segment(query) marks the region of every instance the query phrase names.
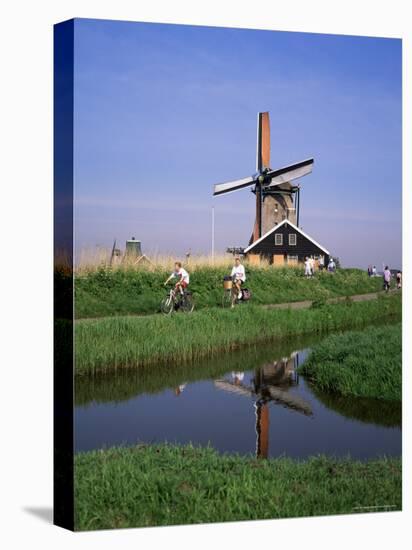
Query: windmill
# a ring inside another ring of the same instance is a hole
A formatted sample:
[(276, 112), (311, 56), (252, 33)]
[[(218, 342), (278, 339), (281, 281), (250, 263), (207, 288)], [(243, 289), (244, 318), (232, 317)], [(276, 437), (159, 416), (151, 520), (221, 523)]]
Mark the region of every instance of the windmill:
[(216, 388), (230, 393), (254, 399), (256, 442), (256, 458), (267, 458), (269, 453), (269, 433), (270, 415), (269, 404), (278, 405), (306, 416), (313, 416), (311, 404), (299, 395), (289, 392), (289, 388), (298, 385), (297, 369), (299, 362), (299, 354), (295, 352), (289, 357), (285, 357), (257, 368), (251, 384), (235, 383), (226, 379), (220, 379), (213, 381)]
[(253, 176), (214, 185), (214, 196), (219, 196), (252, 186), (252, 191), (256, 197), (256, 213), (253, 231), (249, 244), (254, 242), (280, 222), (287, 219), (299, 227), (300, 186), (290, 183), (293, 181), (312, 172), (314, 159), (310, 158), (282, 168), (274, 169), (270, 168), (270, 129), (269, 112), (259, 112), (257, 123), (257, 139), (256, 172)]

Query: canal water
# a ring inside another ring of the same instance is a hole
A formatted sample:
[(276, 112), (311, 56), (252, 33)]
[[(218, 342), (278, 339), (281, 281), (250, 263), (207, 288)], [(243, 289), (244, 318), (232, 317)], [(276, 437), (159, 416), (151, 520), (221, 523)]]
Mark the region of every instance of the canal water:
[(300, 458), (321, 454), (366, 459), (382, 456), (399, 456), (401, 452), (401, 407), (397, 404), (368, 399), (338, 397), (318, 391), (297, 370), (307, 357), (309, 348), (315, 341), (311, 338), (282, 344), (259, 346), (201, 361), (194, 365), (160, 365), (140, 370), (121, 371), (103, 376), (76, 380), (75, 439), (76, 451), (104, 448), (115, 445), (165, 442), (211, 446), (222, 452), (246, 454), (262, 457), (286, 456)]

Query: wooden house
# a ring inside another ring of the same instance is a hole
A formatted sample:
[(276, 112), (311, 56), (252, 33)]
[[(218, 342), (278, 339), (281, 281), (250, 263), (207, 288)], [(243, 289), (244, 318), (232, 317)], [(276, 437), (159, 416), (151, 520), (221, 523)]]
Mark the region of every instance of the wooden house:
[(290, 265), (296, 265), (305, 261), (305, 258), (312, 256), (318, 261), (323, 260), (324, 266), (327, 266), (330, 256), (329, 251), (304, 232), (289, 220), (285, 219), (273, 227), (258, 239), (248, 246), (243, 252), (251, 264), (256, 264), (260, 263), (260, 259), (264, 258), (272, 264), (277, 266)]

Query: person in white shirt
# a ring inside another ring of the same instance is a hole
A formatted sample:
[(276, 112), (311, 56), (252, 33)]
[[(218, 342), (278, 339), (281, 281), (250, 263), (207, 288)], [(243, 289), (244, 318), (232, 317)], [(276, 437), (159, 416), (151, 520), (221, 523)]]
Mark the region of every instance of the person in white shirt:
[(305, 275), (307, 278), (311, 276), (311, 266), (309, 257), (306, 257), (305, 260), (304, 265), (305, 271)]
[(178, 290), (182, 293), (188, 286), (190, 281), (190, 277), (188, 272), (183, 268), (181, 262), (175, 262), (175, 270), (166, 281), (164, 284), (165, 286), (172, 278), (179, 278), (175, 286), (176, 290)]
[(312, 277), (315, 273), (315, 261), (313, 257), (314, 256), (310, 256), (309, 260), (310, 264), (310, 274)]
[(397, 289), (401, 289), (402, 285), (402, 272), (400, 271), (398, 271), (396, 276), (397, 284)]
[(239, 300), (242, 297), (241, 286), (246, 280), (245, 267), (240, 263), (240, 259), (238, 256), (235, 260), (235, 264), (232, 269), (231, 274), (234, 284), (237, 290), (237, 296)]
[(384, 287), (384, 289), (387, 293), (390, 289), (392, 275), (390, 270), (388, 266), (386, 266), (383, 273)]

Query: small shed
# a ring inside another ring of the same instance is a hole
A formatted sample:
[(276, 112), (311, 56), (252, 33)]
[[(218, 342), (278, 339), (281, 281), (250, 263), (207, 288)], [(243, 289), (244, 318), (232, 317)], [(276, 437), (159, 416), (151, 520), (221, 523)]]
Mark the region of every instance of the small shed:
[(285, 219), (263, 235), (244, 250), (246, 256), (251, 264), (258, 264), (261, 258), (268, 260), (270, 264), (278, 266), (289, 265), (296, 265), (305, 261), (305, 258), (312, 256), (315, 260), (319, 261), (323, 260), (325, 267), (328, 263), (330, 254), (328, 250), (299, 228), (290, 221)]

